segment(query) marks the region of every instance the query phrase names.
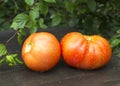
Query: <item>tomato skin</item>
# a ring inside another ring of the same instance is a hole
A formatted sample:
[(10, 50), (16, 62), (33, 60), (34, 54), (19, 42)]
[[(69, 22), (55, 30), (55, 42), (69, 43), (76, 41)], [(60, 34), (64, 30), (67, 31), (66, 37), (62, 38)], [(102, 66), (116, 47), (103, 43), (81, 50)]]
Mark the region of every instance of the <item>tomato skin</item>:
[(71, 66), (76, 68), (83, 69), (91, 70), (92, 69), (96, 69), (101, 67), (107, 64), (110, 60), (112, 52), (112, 50), (110, 46), (110, 45), (106, 39), (98, 35), (88, 36), (80, 34), (82, 33), (76, 32), (71, 32), (67, 34), (62, 38), (61, 42), (62, 52), (62, 54), (63, 58), (66, 63)]
[(29, 36), (25, 41), (22, 47), (22, 58), (26, 66), (30, 69), (36, 71), (40, 71), (42, 72), (47, 71), (54, 67), (58, 62), (60, 58), (61, 53), (60, 44), (56, 37), (52, 34), (48, 32), (37, 32), (39, 33), (34, 33)]

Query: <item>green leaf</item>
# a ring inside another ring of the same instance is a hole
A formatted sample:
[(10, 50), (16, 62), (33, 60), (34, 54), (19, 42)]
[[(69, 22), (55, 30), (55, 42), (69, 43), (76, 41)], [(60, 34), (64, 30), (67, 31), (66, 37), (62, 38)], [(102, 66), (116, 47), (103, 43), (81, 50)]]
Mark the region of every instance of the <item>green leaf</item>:
[(25, 0), (25, 3), (31, 6), (34, 4), (34, 0)]
[(10, 66), (16, 65), (16, 61), (14, 59), (19, 55), (17, 54), (9, 54), (11, 55), (6, 55), (6, 61), (9, 65)]
[(18, 24), (15, 22), (13, 22), (11, 26), (11, 28), (13, 28), (15, 30), (19, 29), (18, 28)]
[(56, 3), (56, 0), (44, 0), (45, 2), (52, 3)]
[(35, 33), (37, 31), (37, 27), (32, 27), (34, 28), (30, 28), (30, 34)]
[(18, 14), (13, 20), (13, 24), (12, 22), (11, 28), (15, 29), (13, 30), (18, 30), (20, 28), (24, 28), (26, 23), (27, 23), (28, 19), (28, 15), (23, 13), (20, 14)]
[(23, 62), (17, 58), (15, 58), (15, 61), (20, 64), (24, 64), (24, 62)]
[(29, 15), (31, 20), (32, 19), (33, 20), (39, 17), (39, 7), (37, 6), (35, 6), (31, 9), (33, 10), (30, 10)]
[(34, 9), (29, 12), (30, 18), (31, 19), (33, 20), (39, 17), (39, 11), (38, 11)]
[(0, 43), (0, 57), (6, 54), (7, 52), (6, 46), (5, 45)]
[(115, 38), (117, 39), (112, 39), (111, 43), (110, 44), (112, 48), (113, 48), (120, 44), (120, 39)]
[(22, 64), (24, 63), (18, 59), (18, 54), (8, 54), (10, 55), (6, 55), (5, 62), (6, 60), (6, 64), (7, 62), (9, 66), (15, 66), (17, 63)]
[(52, 24), (52, 26), (56, 26), (60, 24), (62, 19), (60, 15), (58, 14), (54, 14), (51, 16), (52, 20), (51, 26)]
[(96, 1), (94, 0), (87, 0), (87, 5), (90, 11), (93, 12), (96, 10)]
[(46, 15), (48, 12), (48, 5), (45, 1), (41, 0), (40, 1), (39, 6), (40, 8), (40, 12), (46, 16)]
[(65, 7), (68, 12), (73, 13), (73, 9), (74, 7), (73, 3), (69, 2), (71, 1), (66, 0), (65, 3)]
[(35, 20), (32, 21), (29, 21), (27, 25), (26, 24), (27, 29), (28, 27), (30, 31), (30, 34), (35, 33), (37, 30), (38, 25), (37, 27), (37, 21)]
[(45, 19), (41, 18), (39, 20), (39, 25), (42, 29), (46, 29), (47, 27), (48, 26), (44, 24), (44, 20)]
[(22, 28), (20, 29), (18, 34), (22, 34), (20, 35), (26, 36), (27, 34), (24, 28)]

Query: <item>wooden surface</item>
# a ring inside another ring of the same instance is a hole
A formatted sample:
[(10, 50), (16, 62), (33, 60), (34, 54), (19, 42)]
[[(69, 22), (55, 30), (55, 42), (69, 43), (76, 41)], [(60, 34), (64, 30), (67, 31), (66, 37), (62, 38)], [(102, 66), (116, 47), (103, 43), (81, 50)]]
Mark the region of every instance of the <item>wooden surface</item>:
[[(119, 58), (114, 55), (112, 55), (111, 61), (105, 66), (103, 68), (96, 70), (89, 71), (85, 70), (81, 70), (73, 68), (70, 67), (66, 65), (62, 59), (60, 61), (51, 71), (46, 72), (42, 73), (38, 72), (34, 72), (26, 68), (25, 65), (18, 65), (14, 67), (10, 67), (5, 64), (1, 65), (0, 66), (0, 86), (120, 86), (120, 58)], [(77, 29), (69, 28), (53, 28), (55, 29), (40, 30), (43, 31), (47, 31), (53, 33), (59, 40), (68, 32), (74, 31), (78, 31)], [(13, 53), (16, 52), (20, 54), (21, 50), (21, 46), (19, 46), (15, 37), (15, 39), (12, 40), (7, 47), (9, 51), (9, 52)], [(5, 43), (5, 41), (15, 32), (11, 31), (2, 31), (4, 32), (0, 32), (0, 42)], [(18, 57), (21, 59), (21, 56)]]

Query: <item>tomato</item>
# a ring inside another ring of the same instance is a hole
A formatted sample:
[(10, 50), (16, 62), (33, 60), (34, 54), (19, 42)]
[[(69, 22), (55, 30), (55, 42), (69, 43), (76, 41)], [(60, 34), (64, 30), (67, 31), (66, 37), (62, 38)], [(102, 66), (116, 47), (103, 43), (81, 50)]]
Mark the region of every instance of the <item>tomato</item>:
[(88, 35), (82, 35), (81, 33), (77, 32), (71, 32), (67, 34), (62, 38), (61, 42), (62, 52), (63, 60), (69, 65), (73, 67), (81, 69), (85, 69), (89, 70), (96, 69), (102, 67), (108, 63), (110, 61), (112, 50), (108, 41), (104, 38), (98, 35), (86, 36)]
[(52, 34), (48, 32), (37, 32), (39, 33), (34, 33), (29, 36), (25, 41), (22, 47), (22, 58), (26, 66), (30, 69), (36, 71), (41, 71), (39, 72), (47, 71), (54, 67), (58, 62), (60, 58), (61, 53), (60, 44), (56, 37)]

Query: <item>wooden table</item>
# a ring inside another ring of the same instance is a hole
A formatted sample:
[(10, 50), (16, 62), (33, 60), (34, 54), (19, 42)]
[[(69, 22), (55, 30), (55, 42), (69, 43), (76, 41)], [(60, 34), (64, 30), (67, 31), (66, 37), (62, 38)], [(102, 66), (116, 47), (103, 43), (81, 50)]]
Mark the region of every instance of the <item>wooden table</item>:
[[(1, 65), (0, 66), (0, 86), (120, 86), (120, 58), (115, 56), (116, 55), (112, 55), (112, 59), (111, 60), (107, 65), (100, 69), (96, 70), (89, 71), (85, 70), (81, 70), (73, 68), (70, 67), (66, 65), (62, 59), (60, 61), (51, 71), (45, 72), (44, 73), (38, 72), (34, 72), (26, 68), (25, 65), (18, 65), (14, 67), (10, 67), (5, 64)], [(53, 28), (55, 29), (39, 30), (42, 31), (47, 31), (53, 33), (59, 40), (68, 32), (74, 31), (78, 31), (77, 29), (69, 28)], [(21, 47), (17, 42), (15, 37), (9, 44), (7, 47), (9, 51), (9, 52), (13, 53), (17, 52), (20, 56), (21, 48)], [(5, 41), (15, 32), (13, 31), (3, 31), (1, 32), (0, 33), (0, 42), (5, 43)], [(18, 57), (21, 59), (21, 56)]]

